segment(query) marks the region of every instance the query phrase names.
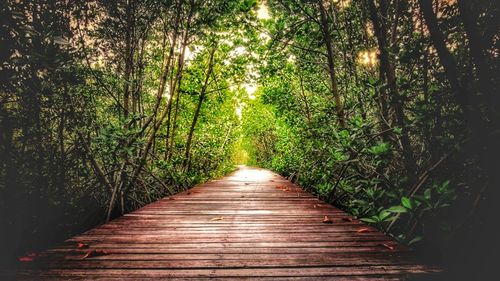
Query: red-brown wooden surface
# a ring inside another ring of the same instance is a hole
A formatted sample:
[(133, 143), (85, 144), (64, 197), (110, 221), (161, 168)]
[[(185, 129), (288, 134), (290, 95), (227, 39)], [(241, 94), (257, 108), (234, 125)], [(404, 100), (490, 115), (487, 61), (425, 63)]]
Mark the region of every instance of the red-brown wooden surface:
[[(227, 280), (239, 279), (259, 280), (399, 280), (407, 277), (437, 272), (436, 268), (415, 262), (411, 252), (387, 236), (355, 219), (349, 221), (347, 214), (305, 192), (284, 178), (267, 170), (241, 167), (238, 171), (227, 177), (197, 186), (186, 192), (158, 201), (110, 222), (67, 240), (62, 245), (39, 254), (34, 262), (23, 263), (24, 268), (16, 273), (18, 279), (55, 280), (82, 279), (96, 280), (125, 279), (158, 279), (197, 280), (208, 278)], [(104, 251), (105, 255), (84, 257), (88, 251)], [(78, 243), (87, 244), (89, 249), (78, 248)], [(322, 223), (326, 215), (332, 223)]]

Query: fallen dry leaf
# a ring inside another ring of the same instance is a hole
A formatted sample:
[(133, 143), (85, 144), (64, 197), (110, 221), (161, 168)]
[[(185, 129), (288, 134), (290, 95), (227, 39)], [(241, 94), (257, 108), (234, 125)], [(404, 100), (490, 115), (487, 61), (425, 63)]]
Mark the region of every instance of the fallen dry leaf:
[(103, 250), (93, 250), (86, 252), (86, 254), (81, 258), (84, 259), (85, 259), (93, 257), (108, 255), (108, 252), (107, 252)]
[(367, 228), (362, 228), (358, 230), (357, 229), (357, 233), (365, 233), (369, 231), (369, 229)]
[(77, 244), (77, 248), (85, 249), (83, 248), (89, 248), (89, 245), (84, 243), (81, 243), (81, 242)]
[(390, 250), (395, 250), (395, 247), (394, 246), (383, 243), (379, 244), (379, 245), (384, 247)]
[(18, 258), (18, 261), (23, 262), (30, 262), (34, 260), (37, 255), (35, 252), (31, 252), (29, 253), (25, 256), (21, 257)]
[(23, 262), (30, 262), (34, 260), (34, 258), (33, 257), (23, 256), (24, 257), (20, 257), (19, 256), (18, 261)]
[(330, 224), (334, 222), (332, 220), (327, 217), (329, 216), (324, 216), (324, 218), (322, 222), (325, 223), (327, 223)]
[(348, 217), (343, 217), (342, 220), (347, 222), (351, 222), (354, 220), (352, 218)]
[(224, 217), (222, 216), (218, 217), (216, 217), (211, 219), (210, 221), (219, 221), (224, 219)]
[(170, 200), (176, 200), (172, 197), (167, 198)]

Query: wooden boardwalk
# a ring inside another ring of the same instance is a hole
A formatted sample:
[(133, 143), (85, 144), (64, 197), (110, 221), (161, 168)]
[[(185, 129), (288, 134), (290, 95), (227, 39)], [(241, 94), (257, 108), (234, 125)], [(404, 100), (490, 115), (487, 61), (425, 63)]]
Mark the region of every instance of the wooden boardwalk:
[[(143, 280), (147, 279), (212, 280), (397, 280), (416, 275), (436, 272), (436, 268), (416, 263), (412, 258), (411, 252), (390, 238), (304, 191), (284, 178), (267, 170), (241, 167), (238, 171), (227, 177), (200, 185), (186, 192), (161, 200), (65, 241), (62, 245), (44, 252), (17, 274), (17, 279), (56, 280), (80, 279), (97, 280)], [(42, 269), (34, 269), (36, 264)]]

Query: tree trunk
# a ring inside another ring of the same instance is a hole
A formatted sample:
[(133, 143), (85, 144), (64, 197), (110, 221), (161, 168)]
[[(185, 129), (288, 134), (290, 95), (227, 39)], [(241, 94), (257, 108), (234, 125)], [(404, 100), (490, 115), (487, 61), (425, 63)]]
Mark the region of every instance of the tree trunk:
[(190, 33), (191, 21), (193, 13), (193, 10), (191, 6), (188, 17), (186, 27), (183, 38), (181, 54), (181, 58), (178, 63), (178, 71), (177, 76), (176, 99), (175, 97), (176, 102), (174, 110), (174, 114), (172, 124), (171, 140), (168, 149), (167, 159), (170, 159), (173, 153), (174, 144), (176, 131), (177, 127), (177, 121), (180, 99), (180, 94), (182, 82), (185, 53)]
[(455, 94), (457, 102), (463, 107), (467, 104), (467, 99), (466, 92), (460, 84), (457, 69), (457, 65), (455, 59), (446, 46), (445, 38), (439, 27), (436, 15), (433, 10), (432, 0), (419, 0), (419, 5), (427, 26), (434, 46), (437, 52), (440, 62), (444, 69), (446, 77), (449, 82), (451, 87)]
[[(171, 61), (174, 54), (175, 47), (177, 40), (180, 17), (180, 10), (182, 5), (182, 1), (179, 1), (177, 8), (177, 14), (174, 25), (173, 36), (171, 44), (162, 75), (160, 79), (160, 85), (157, 94), (155, 105), (153, 109), (153, 114), (143, 127), (143, 131), (148, 127), (151, 122), (153, 123), (153, 127), (139, 160), (137, 165), (133, 171), (131, 177), (125, 177), (125, 168), (123, 164), (126, 164), (128, 160), (124, 162), (115, 177), (116, 181), (113, 187), (112, 195), (108, 209), (107, 220), (109, 220), (111, 216), (111, 212), (114, 207), (117, 195), (120, 192), (126, 193), (126, 192), (135, 181), (146, 162), (150, 150), (153, 145), (157, 133), (168, 111), (166, 106), (159, 118), (157, 118), (158, 110), (161, 103), (161, 99), (165, 91), (166, 84), (171, 65)], [(132, 145), (134, 137), (128, 140), (126, 146)], [(122, 182), (127, 178), (127, 183)]]
[[(187, 45), (187, 31), (181, 43), (181, 48), (177, 63), (177, 72), (172, 84), (171, 100), (175, 98), (176, 102), (174, 112), (174, 122), (171, 126), (171, 111), (172, 101), (170, 101), (169, 107), (169, 111), (167, 119), (167, 130), (165, 140), (165, 145), (166, 149), (165, 154), (165, 160), (170, 158), (173, 141), (173, 137), (175, 129), (175, 123), (177, 119), (177, 115), (179, 103), (180, 93), (180, 88), (183, 75), (184, 60), (185, 52)], [(172, 135), (172, 139), (170, 141), (170, 135)], [(168, 142), (171, 141), (171, 143)]]
[(210, 52), (209, 57), (208, 69), (206, 74), (204, 83), (200, 92), (199, 99), (197, 106), (190, 129), (186, 145), (184, 164), (185, 169), (188, 166), (189, 162), (190, 151), (195, 128), (205, 96), (208, 85), (209, 79), (213, 70), (214, 56), (216, 50), (216, 46), (213, 46)]
[(305, 110), (305, 115), (309, 124), (311, 123), (311, 116), (310, 112), (309, 105), (306, 94), (305, 93), (303, 82), (303, 78), (301, 70), (299, 68), (299, 73), (300, 91), (301, 97), (303, 101)]
[(470, 51), (475, 65), (477, 69), (477, 74), (479, 82), (479, 89), (481, 93), (478, 97), (489, 106), (494, 106), (493, 97), (499, 95), (493, 95), (496, 91), (494, 83), (492, 81), (491, 69), (488, 65), (488, 60), (482, 38), (480, 32), (476, 23), (479, 19), (472, 14), (471, 1), (458, 0), (458, 6), (465, 30)]
[[(166, 108), (167, 112), (167, 124), (165, 140), (165, 148), (164, 159), (167, 159), (168, 154), (169, 142), (170, 125), (172, 104), (174, 97), (176, 89), (177, 83), (176, 81), (178, 76), (173, 77), (174, 71), (174, 65), (172, 65), (171, 68), (169, 91), (168, 101), (167, 102)], [(180, 56), (179, 54), (179, 59), (177, 60), (180, 60)], [(172, 64), (174, 64), (174, 61), (172, 61)], [(179, 70), (176, 72), (179, 73)]]
[(319, 1), (321, 30), (323, 34), (324, 40), (325, 45), (327, 50), (327, 59), (330, 81), (330, 89), (334, 99), (335, 103), (336, 112), (338, 119), (339, 124), (342, 129), (346, 127), (345, 119), (340, 95), (337, 82), (334, 60), (334, 55), (331, 36), (327, 17), (327, 13), (323, 3), (323, 1)]
[[(395, 74), (395, 69), (388, 52), (387, 39), (387, 28), (384, 22), (379, 17), (378, 11), (373, 0), (367, 0), (370, 17), (373, 24), (375, 36), (376, 36), (379, 47), (380, 67), (380, 72), (385, 74), (385, 78), (390, 95), (393, 98), (391, 102), (393, 106), (397, 124), (402, 129), (401, 138), (401, 144), (403, 157), (406, 171), (409, 176), (409, 181), (412, 185), (416, 178), (416, 174), (417, 168), (410, 141), (404, 113), (403, 102), (402, 97), (398, 90)], [(383, 3), (380, 5), (381, 9), (385, 9)]]
[[(173, 94), (174, 93), (176, 94), (175, 101), (176, 101), (174, 111), (173, 117), (173, 121), (171, 123), (170, 113), (169, 115), (167, 123), (166, 148), (167, 148), (166, 152), (165, 159), (170, 159), (172, 152), (175, 134), (177, 118), (179, 105), (181, 83), (183, 75), (184, 58), (186, 46), (186, 40), (184, 40), (180, 56), (178, 62), (178, 70), (174, 84), (175, 85)], [(170, 143), (168, 142), (170, 137)], [(171, 128), (171, 133), (169, 132)]]
[(132, 39), (133, 17), (132, 12), (133, 14), (133, 1), (127, 1), (126, 8), (126, 19), (127, 25), (125, 35), (125, 49), (124, 58), (125, 62), (124, 79), (124, 88), (123, 105), (124, 117), (127, 118), (129, 114), (130, 94), (130, 80), (132, 71), (133, 57)]

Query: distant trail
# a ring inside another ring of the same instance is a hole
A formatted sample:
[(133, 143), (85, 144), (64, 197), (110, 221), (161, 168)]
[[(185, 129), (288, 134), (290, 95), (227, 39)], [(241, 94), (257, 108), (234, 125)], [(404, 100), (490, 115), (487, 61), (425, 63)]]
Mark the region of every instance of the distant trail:
[(158, 201), (108, 223), (67, 240), (62, 245), (39, 254), (34, 261), (22, 263), (24, 267), (17, 272), (17, 279), (55, 280), (82, 279), (96, 280), (149, 279), (181, 279), (198, 280), (208, 278), (231, 280), (238, 279), (261, 280), (400, 280), (410, 275), (437, 272), (437, 268), (416, 263), (410, 251), (382, 233), (307, 193), (286, 179), (267, 170), (254, 168), (240, 167), (235, 173), (222, 179), (208, 182), (183, 193)]

